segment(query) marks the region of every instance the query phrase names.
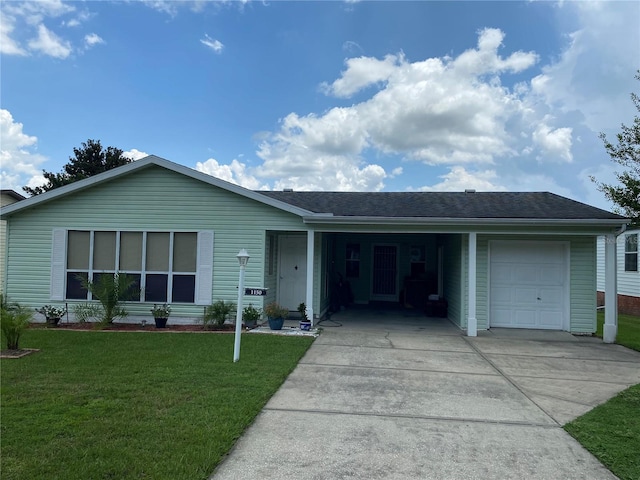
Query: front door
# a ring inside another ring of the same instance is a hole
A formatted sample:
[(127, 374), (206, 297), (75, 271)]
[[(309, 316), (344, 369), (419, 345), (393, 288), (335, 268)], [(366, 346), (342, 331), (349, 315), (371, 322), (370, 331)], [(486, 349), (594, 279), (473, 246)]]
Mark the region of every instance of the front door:
[(278, 303), (292, 311), (296, 311), (300, 303), (305, 302), (306, 296), (306, 244), (307, 240), (305, 236), (283, 236), (279, 238), (279, 264)]
[(395, 245), (385, 245), (379, 244), (373, 246), (372, 290), (371, 296), (371, 300), (398, 302), (399, 299), (398, 290), (398, 257), (397, 253), (398, 247)]

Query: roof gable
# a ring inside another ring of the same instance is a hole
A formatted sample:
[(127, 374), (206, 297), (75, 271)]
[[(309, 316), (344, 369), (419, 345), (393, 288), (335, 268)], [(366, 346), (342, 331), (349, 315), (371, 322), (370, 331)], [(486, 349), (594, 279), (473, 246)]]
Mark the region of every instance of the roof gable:
[(49, 191), (23, 200), (14, 204), (2, 208), (2, 216), (13, 214), (36, 206), (113, 180), (153, 166), (158, 166), (177, 173), (225, 190), (300, 216), (312, 214), (312, 212), (297, 206), (264, 196), (245, 188), (159, 157), (151, 155), (144, 158), (99, 174)]

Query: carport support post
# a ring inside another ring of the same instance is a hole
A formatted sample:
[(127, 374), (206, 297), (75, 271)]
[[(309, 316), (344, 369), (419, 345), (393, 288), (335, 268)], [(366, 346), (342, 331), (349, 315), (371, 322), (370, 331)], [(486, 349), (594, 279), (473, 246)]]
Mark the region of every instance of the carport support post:
[(313, 306), (313, 290), (314, 268), (314, 257), (315, 235), (315, 231), (310, 229), (307, 233), (307, 258), (306, 256), (307, 263), (306, 294), (305, 302), (307, 318), (311, 321), (312, 326), (314, 325)]
[(477, 234), (474, 232), (470, 232), (468, 240), (468, 260), (469, 264), (468, 269), (468, 308), (467, 331), (467, 336), (473, 337), (477, 336), (476, 300), (476, 279), (477, 275), (476, 271), (477, 255)]
[(605, 236), (605, 320), (603, 330), (603, 339), (604, 343), (615, 343), (617, 332), (617, 278), (616, 239), (616, 235), (610, 234)]

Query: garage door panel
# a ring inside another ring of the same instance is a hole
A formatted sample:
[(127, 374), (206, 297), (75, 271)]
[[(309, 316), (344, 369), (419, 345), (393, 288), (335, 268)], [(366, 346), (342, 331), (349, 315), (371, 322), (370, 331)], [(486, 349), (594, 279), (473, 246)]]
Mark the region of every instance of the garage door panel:
[(547, 329), (561, 329), (562, 327), (561, 322), (558, 320), (562, 318), (562, 312), (557, 310), (555, 311), (541, 311), (539, 317), (540, 321), (539, 322), (541, 327)]
[(531, 304), (535, 305), (538, 301), (538, 288), (513, 287), (514, 296), (513, 301), (519, 304)]
[(535, 328), (536, 322), (537, 313), (535, 309), (528, 310), (524, 309), (520, 309), (514, 311), (515, 324), (522, 328)]
[(558, 265), (545, 265), (540, 268), (540, 281), (542, 284), (553, 285), (561, 285), (564, 283), (564, 279), (563, 268)]
[(509, 305), (512, 301), (511, 295), (513, 290), (509, 287), (495, 287), (492, 291), (493, 299), (496, 305), (505, 304)]
[(502, 241), (491, 243), (490, 252), (490, 325), (498, 327), (527, 328), (562, 329), (568, 300), (566, 267), (567, 257), (565, 244), (558, 242), (539, 242)]
[(492, 317), (491, 321), (492, 325), (497, 326), (509, 326), (512, 321), (512, 313), (511, 309), (506, 308), (496, 308), (492, 310)]
[(492, 280), (497, 284), (503, 283), (504, 284), (511, 284), (512, 265), (498, 264), (493, 267), (494, 268), (492, 272)]
[(512, 278), (513, 282), (520, 284), (524, 284), (535, 285), (539, 284), (539, 267), (535, 265), (527, 265), (518, 263), (513, 265), (513, 273)]
[(558, 288), (539, 288), (539, 297), (544, 307), (548, 307), (552, 306), (559, 310), (560, 310), (562, 304), (563, 298), (563, 292)]

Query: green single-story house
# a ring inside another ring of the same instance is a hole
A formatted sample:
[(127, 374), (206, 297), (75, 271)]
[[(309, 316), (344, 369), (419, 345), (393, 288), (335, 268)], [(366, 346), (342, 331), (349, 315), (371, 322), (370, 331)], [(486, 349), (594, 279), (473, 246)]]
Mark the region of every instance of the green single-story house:
[[(171, 322), (196, 323), (206, 306), (218, 300), (237, 301), (239, 270), (237, 254), (244, 247), (251, 256), (245, 272), (245, 287), (267, 288), (267, 296), (244, 299), (259, 308), (274, 300), (293, 311), (304, 301), (309, 317), (316, 320), (348, 304), (398, 303), (408, 308), (425, 308), (431, 300), (446, 302), (448, 319), (472, 336), (480, 330), (496, 327), (564, 330), (574, 333), (594, 333), (596, 326), (596, 238), (602, 234), (611, 240), (625, 228), (626, 218), (548, 192), (328, 192), (252, 191), (152, 155), (135, 162), (2, 208), (2, 219), (7, 220), (6, 293), (11, 300), (35, 308), (48, 304), (65, 305), (92, 300), (78, 279), (121, 272), (135, 276), (141, 287), (140, 298), (126, 304), (132, 321), (149, 319), (152, 304), (169, 302), (172, 306)], [(608, 241), (606, 282), (615, 284), (615, 241)], [(605, 341), (615, 341), (617, 319), (615, 308), (607, 308)]]

